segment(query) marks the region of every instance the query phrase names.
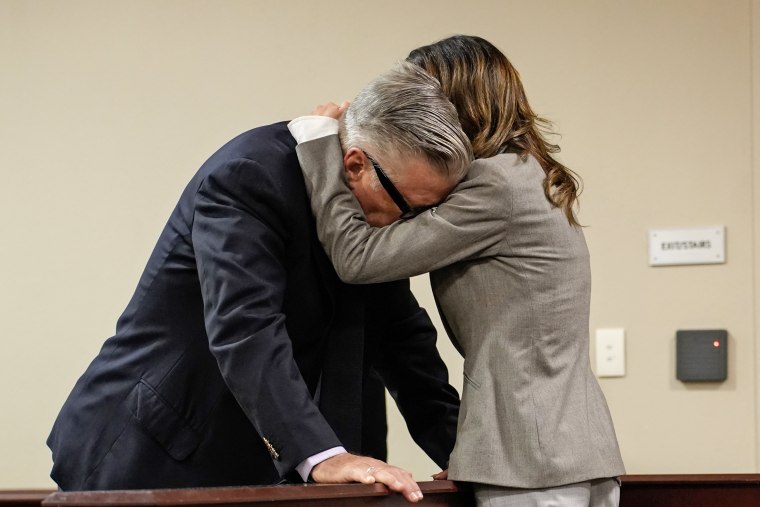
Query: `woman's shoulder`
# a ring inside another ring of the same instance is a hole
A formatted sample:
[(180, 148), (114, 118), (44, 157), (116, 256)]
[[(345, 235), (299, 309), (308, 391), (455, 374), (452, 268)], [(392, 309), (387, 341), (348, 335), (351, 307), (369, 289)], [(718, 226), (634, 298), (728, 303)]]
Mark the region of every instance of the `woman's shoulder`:
[(543, 179), (544, 173), (539, 163), (530, 155), (523, 157), (514, 153), (503, 153), (488, 158), (476, 159), (471, 165), (467, 175), (467, 180), (475, 180), (492, 184), (503, 185), (507, 185), (516, 180), (533, 179), (537, 177)]
[(523, 156), (517, 153), (505, 152), (490, 157), (473, 160), (472, 167), (485, 169), (491, 167), (505, 168), (510, 167), (540, 167), (540, 165), (536, 159), (530, 154)]

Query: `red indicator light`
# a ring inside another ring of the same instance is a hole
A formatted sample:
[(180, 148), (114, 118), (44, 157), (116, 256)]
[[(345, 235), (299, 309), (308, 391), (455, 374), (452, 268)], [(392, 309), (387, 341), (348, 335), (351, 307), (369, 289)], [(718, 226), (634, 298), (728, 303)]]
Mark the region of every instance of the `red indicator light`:
[(713, 342), (713, 346), (717, 348), (718, 347), (720, 347), (720, 342), (717, 340), (716, 340)]

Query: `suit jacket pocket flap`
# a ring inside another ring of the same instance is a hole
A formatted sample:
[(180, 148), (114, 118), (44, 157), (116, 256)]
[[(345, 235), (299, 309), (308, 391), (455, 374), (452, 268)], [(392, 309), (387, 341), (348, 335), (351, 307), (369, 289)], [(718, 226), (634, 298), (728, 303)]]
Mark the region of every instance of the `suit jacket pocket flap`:
[(200, 441), (200, 436), (188, 426), (187, 422), (166, 402), (156, 390), (142, 379), (135, 387), (129, 397), (128, 403), (131, 412), (141, 425), (163, 448), (171, 457), (178, 461), (186, 458), (196, 449)]

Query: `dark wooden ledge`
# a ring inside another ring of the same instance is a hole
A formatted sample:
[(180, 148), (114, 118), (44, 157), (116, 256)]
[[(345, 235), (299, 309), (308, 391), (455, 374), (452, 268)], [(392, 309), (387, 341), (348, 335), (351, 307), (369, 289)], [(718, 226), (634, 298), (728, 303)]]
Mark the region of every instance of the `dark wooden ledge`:
[[(55, 492), (41, 503), (45, 506), (72, 506), (76, 507), (111, 506), (188, 506), (213, 505), (238, 506), (259, 506), (264, 503), (279, 507), (328, 506), (409, 506), (402, 496), (391, 492), (384, 485), (347, 484), (343, 485), (310, 484), (275, 486), (183, 489), (65, 492)], [(420, 506), (449, 506), (464, 507), (473, 505), (471, 495), (461, 491), (452, 481), (433, 481), (419, 483), (424, 499), (416, 504)]]
[(760, 507), (760, 474), (701, 474), (699, 475), (628, 475), (621, 477), (622, 486), (620, 507)]
[(16, 489), (12, 490), (0, 490), (0, 506), (4, 507), (17, 506), (39, 506), (45, 498), (54, 492), (54, 490), (46, 489)]
[[(321, 485), (312, 484), (279, 486), (115, 491), (57, 492), (49, 490), (0, 490), (0, 507), (37, 505), (85, 507), (102, 506), (140, 507), (153, 506), (240, 506), (261, 507), (265, 503), (277, 507), (332, 506), (410, 506), (400, 495), (389, 492), (384, 486), (355, 484), (337, 485)], [(622, 478), (620, 507), (760, 507), (760, 474), (702, 474), (698, 475), (627, 475)], [(473, 505), (471, 493), (450, 481), (434, 481), (419, 483), (425, 499), (416, 505), (431, 507), (469, 507)]]
[(626, 475), (621, 477), (621, 482), (625, 485), (703, 485), (705, 486), (716, 485), (760, 486), (760, 474), (711, 474), (689, 475), (674, 475)]

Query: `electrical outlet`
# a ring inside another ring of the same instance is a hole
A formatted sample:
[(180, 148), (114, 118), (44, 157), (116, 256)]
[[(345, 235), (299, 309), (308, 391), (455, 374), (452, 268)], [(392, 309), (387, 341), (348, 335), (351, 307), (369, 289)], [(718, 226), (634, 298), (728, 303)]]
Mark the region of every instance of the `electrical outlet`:
[(596, 373), (598, 377), (620, 377), (625, 376), (625, 330), (621, 328), (596, 329)]

